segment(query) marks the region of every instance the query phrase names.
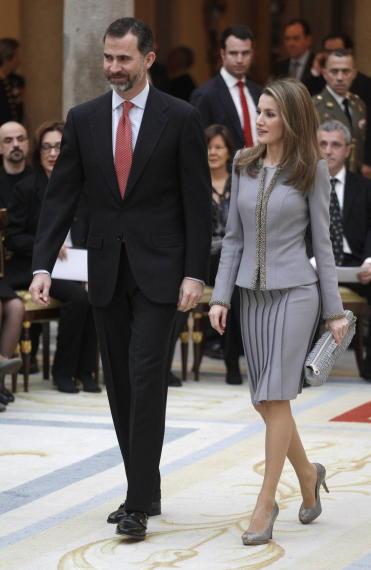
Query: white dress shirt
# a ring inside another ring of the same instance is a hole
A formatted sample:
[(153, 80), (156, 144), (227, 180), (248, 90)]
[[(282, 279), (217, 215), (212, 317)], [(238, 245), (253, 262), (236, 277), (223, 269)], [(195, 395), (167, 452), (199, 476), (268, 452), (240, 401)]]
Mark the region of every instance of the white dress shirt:
[[(338, 179), (335, 186), (335, 189), (339, 204), (341, 213), (343, 213), (345, 187), (346, 169), (344, 165), (339, 172), (335, 175), (330, 177)], [(349, 245), (344, 233), (343, 235), (343, 249), (344, 253), (351, 254), (352, 252)]]
[[(240, 80), (235, 77), (231, 74), (222, 66), (220, 73), (226, 84), (231, 96), (237, 111), (240, 121), (243, 130), (243, 113), (240, 98), (240, 93), (239, 88), (237, 84)], [(250, 118), (250, 123), (253, 142), (255, 145), (257, 142), (257, 136), (256, 127), (257, 113), (256, 106), (252, 97), (245, 83), (244, 88), (244, 92), (247, 102)]]
[[(130, 109), (129, 114), (132, 130), (132, 146), (134, 150), (142, 120), (145, 107), (149, 92), (149, 85), (148, 81), (141, 92), (129, 101), (135, 106)], [(112, 92), (112, 143), (113, 155), (115, 155), (115, 150), (116, 136), (118, 124), (122, 114), (123, 108), (122, 104), (126, 98), (120, 96), (114, 89)]]

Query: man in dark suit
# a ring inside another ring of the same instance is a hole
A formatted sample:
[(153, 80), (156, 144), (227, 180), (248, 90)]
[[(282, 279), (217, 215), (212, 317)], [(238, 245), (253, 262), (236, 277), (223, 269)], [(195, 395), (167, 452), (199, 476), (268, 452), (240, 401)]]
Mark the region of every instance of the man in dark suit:
[(310, 74), (314, 55), (310, 50), (312, 42), (311, 30), (308, 23), (302, 19), (293, 19), (285, 25), (283, 39), (285, 50), (288, 56), (287, 58), (277, 63), (272, 74), (276, 77), (292, 77), (300, 80), (305, 83)]
[[(345, 284), (366, 298), (371, 306), (370, 263), (371, 259), (371, 181), (359, 174), (350, 172), (346, 167), (346, 160), (350, 153), (351, 135), (349, 129), (342, 123), (336, 120), (332, 120), (321, 124), (318, 130), (318, 139), (322, 157), (326, 159), (328, 163), (331, 179), (330, 218), (330, 234), (333, 246), (335, 261), (338, 266), (361, 266), (362, 270), (357, 276), (359, 283)], [(366, 358), (363, 365), (362, 375), (366, 380), (371, 380), (371, 326), (366, 343)]]
[(88, 239), (89, 295), (94, 311), (111, 411), (125, 466), (128, 485), (126, 501), (108, 517), (108, 522), (117, 523), (117, 532), (140, 540), (146, 536), (147, 516), (161, 513), (161, 498), (159, 465), (164, 434), (167, 385), (165, 373), (169, 340), (176, 310), (187, 311), (200, 300), (206, 278), (211, 236), (210, 182), (205, 142), (198, 112), (188, 104), (150, 87), (147, 80), (147, 72), (155, 58), (152, 33), (147, 25), (133, 18), (123, 18), (110, 25), (104, 37), (104, 74), (114, 90), (69, 111), (65, 128), (60, 156), (53, 171), (43, 205), (34, 253), (33, 267), (36, 274), (30, 288), (34, 300), (42, 304), (48, 303), (50, 279), (45, 270), (50, 272), (68, 229), (83, 185), (87, 188), (90, 225)]
[(236, 150), (245, 146), (252, 146), (256, 141), (256, 109), (261, 91), (261, 87), (247, 77), (253, 60), (254, 50), (254, 37), (249, 27), (240, 25), (228, 28), (221, 34), (221, 48), (220, 53), (223, 65), (219, 73), (205, 84), (194, 91), (191, 97), (191, 102), (200, 112), (204, 129), (212, 124), (221, 124), (227, 127), (232, 134)]

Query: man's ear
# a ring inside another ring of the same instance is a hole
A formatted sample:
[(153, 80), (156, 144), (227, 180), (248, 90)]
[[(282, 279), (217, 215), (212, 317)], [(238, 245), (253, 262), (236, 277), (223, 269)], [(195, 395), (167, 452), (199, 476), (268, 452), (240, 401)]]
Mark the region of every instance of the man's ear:
[(152, 51), (147, 54), (146, 55), (144, 59), (144, 63), (147, 70), (152, 66), (156, 58), (156, 56), (155, 52), (152, 52)]

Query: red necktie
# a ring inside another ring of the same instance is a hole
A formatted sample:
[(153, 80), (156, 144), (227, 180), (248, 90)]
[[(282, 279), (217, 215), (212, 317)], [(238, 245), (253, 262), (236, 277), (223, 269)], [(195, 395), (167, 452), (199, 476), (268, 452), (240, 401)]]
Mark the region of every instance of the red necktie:
[(115, 156), (115, 167), (119, 188), (122, 199), (124, 196), (131, 167), (132, 161), (132, 128), (129, 116), (129, 110), (135, 105), (129, 101), (123, 101), (123, 109), (121, 117), (119, 121), (116, 133)]
[(240, 99), (242, 109), (243, 119), (243, 128), (245, 143), (246, 147), (250, 147), (253, 146), (253, 142), (251, 129), (250, 118), (247, 101), (244, 91), (244, 82), (238, 80), (237, 85), (239, 89)]

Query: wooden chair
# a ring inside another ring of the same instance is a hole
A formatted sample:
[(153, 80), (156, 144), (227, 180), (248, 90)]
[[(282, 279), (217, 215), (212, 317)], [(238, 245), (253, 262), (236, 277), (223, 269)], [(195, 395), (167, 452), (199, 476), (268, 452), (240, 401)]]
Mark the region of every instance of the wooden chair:
[[(33, 302), (31, 298), (31, 294), (27, 291), (17, 291), (18, 296), (21, 298), (25, 306), (25, 312), (20, 343), (20, 352), (23, 362), (23, 377), (24, 391), (28, 393), (29, 383), (29, 375), (31, 356), (31, 349), (30, 328), (32, 323), (42, 323), (43, 377), (45, 380), (49, 379), (50, 373), (50, 322), (53, 320), (58, 320), (60, 316), (60, 308), (64, 304), (55, 299), (51, 298), (50, 303), (47, 307), (40, 306)], [(17, 377), (15, 376), (12, 381), (12, 388), (13, 392), (17, 392)]]

